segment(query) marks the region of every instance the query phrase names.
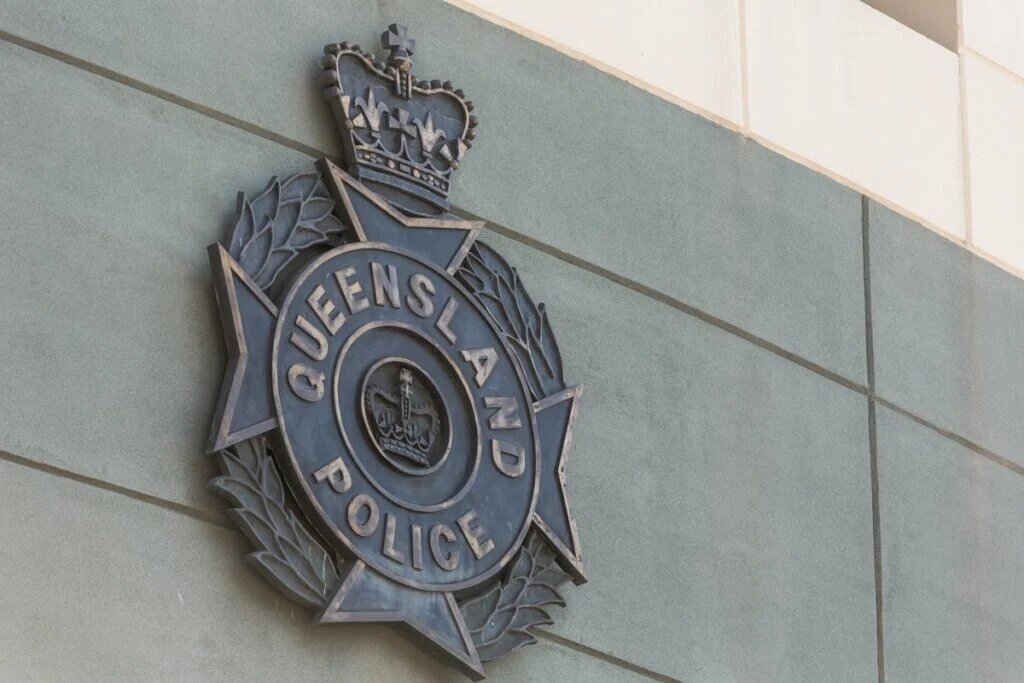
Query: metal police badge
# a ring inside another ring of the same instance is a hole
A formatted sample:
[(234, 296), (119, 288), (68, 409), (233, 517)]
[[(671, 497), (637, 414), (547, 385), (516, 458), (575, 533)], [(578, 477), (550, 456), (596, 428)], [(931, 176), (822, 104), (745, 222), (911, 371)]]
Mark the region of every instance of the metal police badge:
[(482, 664), (535, 641), (534, 628), (551, 622), (549, 606), (565, 604), (557, 589), (566, 580), (585, 582), (578, 538), (565, 493), (565, 468), (580, 390), (564, 384), (559, 353), (543, 305), (534, 305), (514, 270), (495, 251), (476, 240), (484, 222), (460, 220), (447, 211), (452, 176), (471, 147), (477, 123), (471, 103), (447, 82), (417, 80), (410, 71), (414, 42), (402, 26), (392, 24), (382, 37), (387, 63), (347, 43), (326, 46), (321, 77), (344, 143), (344, 168), (322, 158), (317, 171), (273, 181), (256, 198), (239, 195), (236, 221), (229, 242), (208, 249), (230, 358), (209, 444), (222, 472), (209, 485), (234, 505), (229, 514), (256, 548), (247, 559), (285, 595), (314, 609), (316, 622), (392, 622), (475, 679), (483, 678)]

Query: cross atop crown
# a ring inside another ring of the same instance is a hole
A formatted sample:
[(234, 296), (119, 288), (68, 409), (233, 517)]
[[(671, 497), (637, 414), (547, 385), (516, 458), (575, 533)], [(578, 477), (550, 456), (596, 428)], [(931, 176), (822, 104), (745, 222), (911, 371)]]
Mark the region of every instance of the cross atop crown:
[(346, 170), (362, 182), (369, 185), (389, 202), (411, 215), (436, 216), (449, 211), (448, 197), (453, 176), (476, 137), (477, 118), (471, 114), (474, 105), (449, 81), (417, 79), (412, 72), (411, 56), (417, 46), (405, 26), (393, 22), (381, 35), (381, 44), (389, 53), (385, 63), (372, 53), (346, 41), (325, 46), (321, 81), (338, 121), (344, 147)]
[(381, 40), (382, 46), (390, 51), (388, 64), (396, 67), (403, 71), (408, 71), (411, 67), (410, 57), (414, 53), (416, 41), (408, 33), (407, 27), (393, 22), (386, 31), (382, 33)]

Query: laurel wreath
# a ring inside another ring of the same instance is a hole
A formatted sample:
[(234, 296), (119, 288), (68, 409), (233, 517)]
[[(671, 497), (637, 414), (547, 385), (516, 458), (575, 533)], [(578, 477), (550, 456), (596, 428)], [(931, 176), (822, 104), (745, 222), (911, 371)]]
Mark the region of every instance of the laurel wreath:
[[(323, 608), (336, 591), (339, 583), (339, 566), (324, 547), (286, 505), (283, 482), (264, 438), (256, 437), (218, 452), (217, 457), (222, 474), (209, 481), (208, 487), (235, 505), (227, 513), (256, 549), (245, 558), (273, 585), (287, 597), (301, 605), (315, 609)], [(481, 661), (493, 660), (537, 641), (532, 629), (554, 623), (546, 607), (566, 605), (557, 588), (570, 578), (557, 564), (554, 555), (538, 535), (532, 534), (520, 550), (505, 577), (480, 595), (461, 602), (460, 608)]]
[[(338, 589), (340, 564), (287, 505), (284, 485), (265, 438), (256, 437), (216, 453), (221, 475), (210, 480), (208, 487), (235, 505), (227, 513), (256, 549), (245, 558), (288, 598), (307, 607), (322, 609)], [(229, 247), (230, 254), (262, 289), (270, 290), (281, 273), (304, 249), (341, 241), (345, 227), (332, 213), (334, 206), (317, 171), (294, 175), (281, 182), (275, 176), (264, 191), (251, 200), (241, 192)], [(547, 608), (566, 605), (557, 588), (569, 579), (542, 538), (533, 532), (501, 579), (480, 595), (462, 601), (459, 605), (481, 661), (491, 661), (537, 641), (533, 629), (553, 622)], [(520, 360), (530, 390), (535, 400), (564, 389), (561, 360), (543, 304), (534, 305), (521, 283), (517, 272), (489, 246), (476, 242), (456, 275), (488, 312)]]
[(461, 603), (460, 608), (481, 661), (496, 659), (524, 646), (535, 643), (537, 639), (531, 630), (537, 627), (554, 623), (546, 607), (553, 605), (566, 606), (557, 588), (570, 578), (557, 564), (553, 554), (537, 534), (533, 534), (520, 549), (512, 566), (503, 581), (496, 583), (485, 593)]
[(520, 280), (517, 270), (509, 265), (495, 250), (480, 242), (475, 242), (455, 275), (484, 307), (497, 325), (517, 356), (534, 400), (538, 400), (564, 389), (561, 358), (543, 303), (535, 305)]
[(261, 288), (269, 289), (281, 273), (301, 251), (336, 240), (343, 233), (345, 226), (333, 213), (334, 201), (330, 198), (318, 172), (308, 172), (290, 176), (282, 182), (273, 177), (263, 192), (251, 200), (243, 192), (238, 195), (236, 216), (228, 251)]
[(331, 596), (339, 578), (336, 564), (327, 552), (285, 504), (285, 490), (275, 464), (268, 452), (265, 439), (257, 437), (218, 452), (217, 456), (222, 474), (208, 482), (210, 488), (237, 506), (228, 511), (228, 515), (258, 550), (246, 556), (247, 561), (291, 599), (308, 607), (321, 607)]

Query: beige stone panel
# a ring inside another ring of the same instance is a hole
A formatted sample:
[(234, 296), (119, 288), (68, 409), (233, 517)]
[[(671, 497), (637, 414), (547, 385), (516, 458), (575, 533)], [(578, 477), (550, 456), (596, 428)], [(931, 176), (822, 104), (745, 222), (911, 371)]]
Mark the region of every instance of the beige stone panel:
[(1021, 187), (1024, 176), (1024, 81), (967, 52), (963, 57), (966, 92), (970, 174), (972, 223), (972, 240), (975, 246), (1018, 269), (1024, 269), (1024, 194)]
[(1024, 4), (1018, 0), (960, 0), (961, 7), (964, 45), (982, 54), (1024, 77)]
[(586, 0), (452, 0), (454, 4), (480, 10), (538, 38), (568, 49), (672, 96), (677, 97), (738, 125), (742, 125), (742, 105), (738, 0), (634, 0), (630, 2), (597, 2)]
[(965, 221), (957, 55), (858, 0), (798, 0), (782, 3), (771, 0), (746, 0), (750, 125), (753, 132), (849, 180), (955, 236), (964, 237)]

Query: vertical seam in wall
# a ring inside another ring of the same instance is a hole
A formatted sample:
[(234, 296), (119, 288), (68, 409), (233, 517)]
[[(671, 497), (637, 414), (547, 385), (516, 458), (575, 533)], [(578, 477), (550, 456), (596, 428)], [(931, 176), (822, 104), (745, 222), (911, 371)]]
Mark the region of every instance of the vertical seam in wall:
[(874, 580), (875, 594), (877, 674), (879, 683), (885, 683), (884, 652), (883, 599), (878, 462), (875, 383), (875, 371), (873, 339), (871, 284), (870, 266), (869, 213), (870, 200), (862, 194), (861, 198), (862, 220), (862, 239), (865, 318), (865, 336), (868, 390), (867, 396), (871, 493)]
[(737, 0), (738, 4), (739, 38), (740, 62), (740, 73), (742, 129), (748, 134), (750, 133), (749, 98), (748, 77), (747, 33), (746, 24), (746, 0)]
[(973, 219), (968, 126), (968, 116), (967, 93), (965, 66), (965, 54), (963, 38), (963, 0), (956, 0), (957, 37), (958, 81), (960, 112), (964, 205), (965, 231), (965, 241), (969, 244), (973, 244)]

